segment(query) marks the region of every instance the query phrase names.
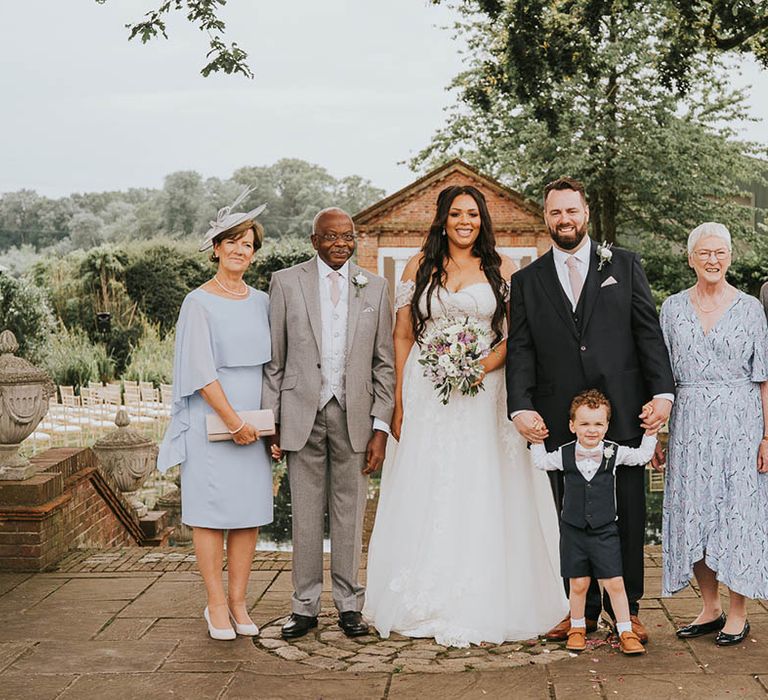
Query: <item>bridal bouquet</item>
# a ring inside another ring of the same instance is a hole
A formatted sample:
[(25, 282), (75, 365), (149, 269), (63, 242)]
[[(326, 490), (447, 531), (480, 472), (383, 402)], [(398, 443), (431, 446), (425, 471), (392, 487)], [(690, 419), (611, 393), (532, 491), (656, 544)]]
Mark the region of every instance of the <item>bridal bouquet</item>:
[(483, 375), (480, 360), (490, 352), (490, 337), (486, 330), (474, 320), (468, 317), (463, 321), (446, 320), (437, 323), (424, 339), (419, 362), (424, 368), (424, 376), (432, 382), (439, 398), (444, 405), (448, 404), (452, 392), (457, 389), (464, 395), (475, 396), (483, 386), (478, 381)]

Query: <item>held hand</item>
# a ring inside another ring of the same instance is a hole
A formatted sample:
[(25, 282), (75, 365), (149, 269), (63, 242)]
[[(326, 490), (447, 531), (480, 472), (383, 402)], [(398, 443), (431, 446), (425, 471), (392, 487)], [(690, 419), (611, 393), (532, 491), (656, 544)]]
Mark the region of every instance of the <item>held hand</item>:
[(279, 426), (276, 426), (274, 435), (268, 437), (268, 443), (271, 456), (274, 461), (280, 461), (283, 455), (282, 450), (280, 447), (280, 443)]
[(520, 411), (514, 418), (513, 422), (519, 433), (529, 442), (533, 444), (540, 444), (548, 437), (549, 432), (542, 418), (538, 412), (531, 410)]
[(363, 474), (368, 475), (380, 469), (383, 464), (386, 451), (386, 444), (388, 436), (384, 431), (375, 430), (367, 445), (366, 454), (366, 464), (362, 471)]
[(654, 471), (661, 472), (664, 470), (666, 460), (666, 456), (665, 452), (660, 443), (657, 442), (651, 462), (651, 466)]
[(669, 418), (672, 406), (672, 402), (663, 398), (655, 398), (643, 405), (642, 412), (638, 415), (642, 422), (641, 427), (650, 434), (655, 434)]
[(758, 471), (762, 473), (768, 472), (768, 439), (763, 439), (760, 443), (758, 449), (758, 456), (757, 463)]
[(252, 425), (245, 423), (238, 431), (233, 434), (233, 441), (239, 445), (249, 445), (259, 439), (259, 432)]
[(398, 441), (400, 440), (401, 430), (403, 418), (403, 408), (401, 402), (396, 401), (391, 421), (390, 429), (393, 437)]
[(482, 371), (479, 377), (471, 386), (473, 387), (480, 386), (483, 382), (489, 370), (488, 367), (488, 363), (486, 358), (484, 358), (479, 361)]

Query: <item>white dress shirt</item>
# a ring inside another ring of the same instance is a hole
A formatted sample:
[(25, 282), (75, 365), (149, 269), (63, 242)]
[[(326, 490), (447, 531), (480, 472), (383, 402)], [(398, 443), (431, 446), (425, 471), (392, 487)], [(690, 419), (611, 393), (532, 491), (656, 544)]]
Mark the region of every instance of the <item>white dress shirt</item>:
[[(656, 436), (643, 435), (641, 445), (637, 448), (632, 448), (621, 445), (617, 446), (616, 465), (644, 466), (652, 459), (657, 440)], [(547, 452), (543, 444), (530, 445), (530, 449), (533, 463), (538, 469), (549, 471), (563, 470), (562, 455), (562, 447), (553, 452)], [(600, 467), (602, 460), (584, 459), (576, 461), (576, 466), (586, 481), (591, 481)], [(605, 448), (605, 444), (602, 440), (595, 450), (599, 449), (602, 453)], [(578, 445), (584, 450), (591, 449)]]
[(572, 306), (572, 310), (575, 311), (578, 301), (574, 299), (569, 277), (569, 270), (567, 264), (568, 258), (573, 257), (576, 261), (578, 265), (577, 269), (585, 283), (589, 269), (591, 246), (589, 237), (585, 236), (580, 246), (576, 251), (570, 252), (563, 251), (555, 246), (552, 247), (554, 262), (558, 278), (562, 287)]
[[(335, 271), (317, 255), (319, 279), (319, 296), (321, 312), (321, 384), (319, 408), (323, 408), (334, 396), (342, 408), (346, 411), (346, 384), (345, 377), (349, 297), (349, 261)], [(334, 272), (340, 273), (338, 281), (340, 292), (339, 302), (334, 306), (331, 299), (331, 277)], [(378, 418), (373, 419), (373, 429), (389, 433), (389, 426)]]

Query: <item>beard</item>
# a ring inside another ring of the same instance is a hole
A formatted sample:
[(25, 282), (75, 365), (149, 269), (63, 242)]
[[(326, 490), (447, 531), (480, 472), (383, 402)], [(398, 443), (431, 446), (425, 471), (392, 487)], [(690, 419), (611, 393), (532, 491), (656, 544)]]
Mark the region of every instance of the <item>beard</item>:
[(585, 222), (581, 227), (576, 228), (575, 235), (573, 238), (561, 236), (558, 230), (547, 225), (547, 228), (550, 236), (557, 246), (565, 250), (572, 250), (577, 248), (587, 234), (588, 228), (588, 222)]

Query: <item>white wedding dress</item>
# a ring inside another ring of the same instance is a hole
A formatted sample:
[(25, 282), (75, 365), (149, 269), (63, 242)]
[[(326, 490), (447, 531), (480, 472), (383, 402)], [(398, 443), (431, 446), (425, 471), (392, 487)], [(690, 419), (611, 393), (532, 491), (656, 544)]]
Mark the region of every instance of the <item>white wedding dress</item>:
[[(559, 573), (558, 524), (548, 476), (532, 467), (526, 445), (506, 416), (503, 368), (485, 377), (484, 388), (475, 398), (453, 393), (447, 406), (441, 403), (418, 362), (419, 348), (415, 343), (405, 365), (403, 387), (404, 416), (400, 442), (389, 440), (387, 460), (384, 465), (377, 513), (368, 553), (366, 600), (363, 613), (384, 638), (392, 631), (412, 637), (434, 637), (438, 643), (451, 646), (528, 639), (545, 632), (564, 617), (568, 607)], [(455, 293), (442, 289), (432, 297), (432, 323), (446, 317), (459, 320), (469, 315), (489, 328), (496, 301), (489, 283), (476, 283)], [(398, 285), (396, 308), (409, 304), (413, 282)]]

